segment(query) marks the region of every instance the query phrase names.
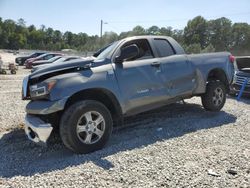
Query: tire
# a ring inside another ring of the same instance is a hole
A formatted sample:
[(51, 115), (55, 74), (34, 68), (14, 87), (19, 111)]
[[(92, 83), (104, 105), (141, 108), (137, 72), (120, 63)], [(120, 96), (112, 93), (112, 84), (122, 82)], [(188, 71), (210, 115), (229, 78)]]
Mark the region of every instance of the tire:
[(15, 70), (11, 70), (11, 74), (16, 74), (16, 71)]
[(7, 74), (6, 70), (2, 70), (2, 74), (6, 75)]
[(222, 82), (218, 81), (211, 81), (213, 82), (209, 82), (206, 87), (206, 93), (201, 96), (201, 98), (202, 104), (205, 109), (209, 111), (220, 111), (223, 107), (225, 103), (226, 99), (226, 88), (224, 84)]
[(74, 104), (69, 107), (63, 114), (60, 123), (59, 129), (61, 138), (65, 146), (69, 149), (76, 153), (83, 154), (89, 153), (103, 148), (109, 139), (111, 135), (113, 126), (112, 118), (110, 113), (108, 109), (101, 103), (96, 101), (90, 100), (81, 101)]

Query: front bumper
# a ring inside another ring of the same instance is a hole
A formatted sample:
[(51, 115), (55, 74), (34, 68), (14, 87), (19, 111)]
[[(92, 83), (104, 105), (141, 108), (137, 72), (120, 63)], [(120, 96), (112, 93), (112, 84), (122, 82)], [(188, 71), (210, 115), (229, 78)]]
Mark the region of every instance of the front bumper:
[[(232, 84), (230, 87), (230, 93), (231, 93), (235, 94), (240, 92), (242, 86), (237, 84)], [(243, 94), (250, 94), (250, 87), (245, 87), (244, 92), (243, 90)]]
[(68, 99), (67, 97), (60, 100), (55, 101), (51, 101), (41, 100), (31, 101), (27, 104), (26, 109), (27, 114), (44, 115), (50, 114), (63, 110)]
[(53, 128), (52, 127), (50, 123), (46, 123), (39, 118), (35, 116), (30, 115), (26, 115), (25, 120), (25, 132), (28, 138), (32, 141), (39, 144), (46, 145), (48, 139), (51, 133)]

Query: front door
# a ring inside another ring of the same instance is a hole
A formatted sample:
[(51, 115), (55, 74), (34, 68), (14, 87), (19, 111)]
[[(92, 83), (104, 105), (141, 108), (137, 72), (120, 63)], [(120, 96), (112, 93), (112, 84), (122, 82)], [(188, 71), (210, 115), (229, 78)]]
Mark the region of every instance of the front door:
[(117, 64), (113, 64), (120, 89), (121, 93), (125, 100), (125, 108), (128, 114), (134, 111), (138, 112), (153, 108), (159, 102), (165, 99), (167, 95), (166, 90), (164, 86), (161, 77), (162, 71), (162, 67), (158, 64), (157, 60), (154, 56), (146, 39), (139, 39), (141, 40), (130, 41), (129, 44), (125, 44), (124, 46), (129, 45), (135, 43), (138, 47), (140, 52), (138, 57), (135, 59), (127, 61)]

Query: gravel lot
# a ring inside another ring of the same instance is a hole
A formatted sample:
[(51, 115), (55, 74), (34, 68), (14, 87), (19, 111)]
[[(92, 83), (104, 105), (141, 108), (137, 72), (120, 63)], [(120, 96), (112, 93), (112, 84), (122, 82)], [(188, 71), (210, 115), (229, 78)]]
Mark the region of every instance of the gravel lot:
[[(24, 114), (24, 108), (27, 102), (21, 100), (21, 90), (22, 78), (27, 74), (27, 70), (20, 68), (17, 75), (0, 75), (0, 149), (0, 187), (102, 187), (230, 187), (250, 187), (250, 99), (246, 98), (239, 102), (232, 98), (228, 98), (225, 106), (221, 112), (217, 113), (207, 112), (201, 107), (199, 98), (186, 99), (184, 104), (177, 103), (126, 119), (124, 128), (114, 131), (111, 139), (105, 149), (86, 155), (76, 155), (64, 148), (59, 139), (52, 139), (49, 147), (45, 148), (36, 145), (27, 140), (22, 129)], [(9, 60), (13, 60), (12, 55), (0, 53), (0, 55)]]

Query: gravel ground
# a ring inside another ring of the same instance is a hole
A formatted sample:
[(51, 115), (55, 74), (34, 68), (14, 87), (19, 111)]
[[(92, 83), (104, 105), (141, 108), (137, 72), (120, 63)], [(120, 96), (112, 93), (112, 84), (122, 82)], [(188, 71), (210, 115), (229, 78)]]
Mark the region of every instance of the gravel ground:
[(59, 139), (53, 138), (47, 148), (37, 146), (26, 139), (22, 126), (24, 117), (24, 109), (26, 102), (21, 100), (20, 95), (22, 79), (28, 71), (24, 69), (20, 69), (17, 75), (0, 76), (0, 96), (1, 100), (0, 107), (0, 187), (109, 187), (236, 187), (250, 187), (250, 99), (244, 99), (239, 103), (232, 98), (228, 98), (225, 106), (221, 112), (217, 113), (207, 112), (201, 107), (199, 98), (186, 99), (184, 104), (177, 103), (126, 119), (124, 128), (114, 131), (111, 140), (104, 149), (87, 155), (76, 155), (64, 148)]

